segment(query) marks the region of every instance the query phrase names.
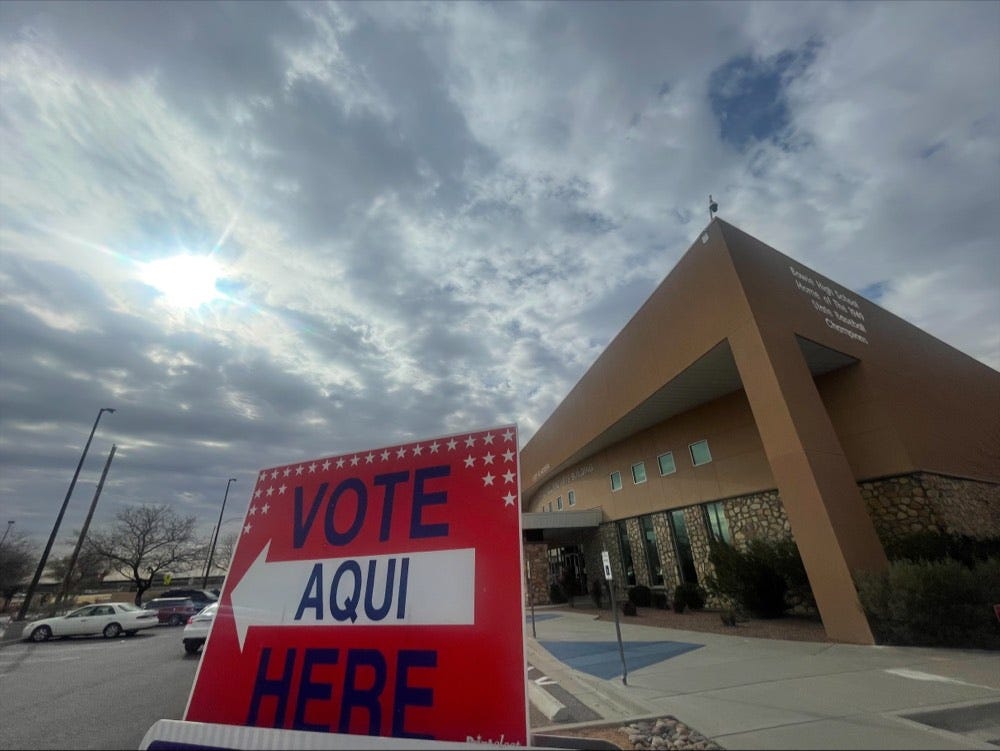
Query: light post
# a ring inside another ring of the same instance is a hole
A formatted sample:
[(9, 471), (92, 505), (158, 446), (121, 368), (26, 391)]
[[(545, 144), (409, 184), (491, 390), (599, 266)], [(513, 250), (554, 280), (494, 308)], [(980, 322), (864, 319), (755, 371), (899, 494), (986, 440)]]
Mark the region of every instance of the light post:
[(227, 484), (223, 502), (221, 508), (218, 522), (214, 532), (209, 555), (202, 584), (202, 589), (206, 588), (208, 579), (213, 561), (214, 553), (221, 525), (226, 502), (231, 484), (236, 481), (236, 478), (229, 478)]
[(14, 520), (9, 520), (7, 523), (8, 526), (4, 532), (3, 536), (0, 540), (0, 546), (1, 548), (11, 528), (15, 522)]
[(35, 573), (26, 593), (15, 620), (23, 620), (26, 614), (38, 583), (44, 570), (47, 560), (72, 493), (99, 422), (104, 412), (115, 413), (115, 408), (100, 408), (91, 431), (82, 453), (51, 533)]

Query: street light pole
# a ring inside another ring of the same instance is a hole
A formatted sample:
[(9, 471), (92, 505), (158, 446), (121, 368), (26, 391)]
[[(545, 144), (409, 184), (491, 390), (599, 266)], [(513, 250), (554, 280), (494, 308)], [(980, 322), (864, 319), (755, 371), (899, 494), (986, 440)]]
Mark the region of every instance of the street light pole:
[(217, 541), (228, 494), (231, 484), (236, 481), (236, 478), (229, 478), (227, 484), (223, 502), (220, 512), (219, 519), (213, 535), (208, 561), (206, 566), (202, 584), (202, 589), (207, 588), (207, 581), (210, 573)]
[(60, 594), (57, 601), (61, 601), (66, 598), (70, 584), (73, 571), (87, 533), (113, 459), (116, 451), (116, 445), (113, 443), (93, 498), (85, 521), (67, 568)]
[(115, 408), (101, 408), (98, 414), (86, 443), (47, 543), (32, 580), (28, 588), (15, 620), (24, 620), (34, 593), (42, 574), (72, 493), (99, 422), (104, 412), (115, 413)]
[(0, 540), (0, 547), (2, 547), (3, 543), (6, 539), (11, 528), (14, 524), (16, 522), (10, 519), (7, 523), (8, 526), (4, 532), (3, 536)]

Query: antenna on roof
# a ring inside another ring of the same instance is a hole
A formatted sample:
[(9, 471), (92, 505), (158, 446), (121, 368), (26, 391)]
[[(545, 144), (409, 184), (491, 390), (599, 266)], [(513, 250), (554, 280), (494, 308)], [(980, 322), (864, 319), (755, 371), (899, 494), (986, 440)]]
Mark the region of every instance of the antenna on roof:
[(710, 222), (714, 217), (714, 216), (718, 211), (718, 202), (714, 201), (710, 193), (709, 198), (709, 202)]

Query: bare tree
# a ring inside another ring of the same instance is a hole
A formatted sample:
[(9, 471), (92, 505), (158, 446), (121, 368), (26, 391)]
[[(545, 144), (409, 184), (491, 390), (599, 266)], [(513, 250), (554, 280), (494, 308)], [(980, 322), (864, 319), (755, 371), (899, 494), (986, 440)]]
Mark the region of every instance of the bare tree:
[[(110, 572), (111, 567), (107, 560), (91, 547), (84, 545), (81, 549), (68, 583), (67, 595), (74, 595), (83, 589), (97, 587)], [(47, 566), (48, 573), (59, 582), (65, 581), (68, 568), (72, 554), (50, 559)], [(79, 535), (78, 530), (73, 533), (72, 539), (67, 540), (67, 544), (74, 545)]]
[(216, 555), (213, 561), (213, 568), (224, 573), (228, 572), (229, 567), (238, 537), (237, 533), (229, 532), (218, 541)]
[(11, 600), (18, 591), (25, 589), (30, 578), (37, 564), (39, 554), (33, 540), (16, 531), (12, 534), (9, 534), (0, 547), (0, 594), (3, 598), (3, 611), (7, 609)]
[(112, 568), (132, 581), (137, 589), (134, 603), (141, 604), (143, 594), (152, 586), (153, 579), (158, 573), (194, 566), (204, 557), (207, 549), (206, 543), (195, 536), (195, 516), (181, 517), (166, 504), (128, 507), (118, 512), (112, 527), (91, 532), (85, 544), (90, 552), (107, 560)]

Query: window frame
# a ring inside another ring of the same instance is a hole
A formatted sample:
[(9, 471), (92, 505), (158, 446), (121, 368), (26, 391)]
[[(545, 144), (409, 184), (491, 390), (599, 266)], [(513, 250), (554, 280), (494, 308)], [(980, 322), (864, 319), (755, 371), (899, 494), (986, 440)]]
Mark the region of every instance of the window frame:
[(563, 498), (560, 494), (560, 496), (557, 496), (556, 503), (556, 510), (559, 511), (563, 510)]
[[(623, 484), (620, 471), (616, 470), (611, 472), (609, 476), (611, 488), (612, 492), (618, 492), (622, 490)], [(617, 482), (617, 488), (616, 485), (616, 480)]]
[[(659, 454), (657, 457), (658, 470), (661, 477), (668, 476), (677, 472), (676, 460), (675, 459), (672, 450)], [(670, 457), (670, 461), (672, 469), (668, 472), (664, 472), (662, 461), (663, 457)]]
[(705, 503), (702, 507), (707, 531), (710, 540), (720, 541), (732, 546), (732, 535), (724, 509), (722, 500)]
[[(645, 468), (645, 464), (643, 460), (638, 461), (640, 462), (636, 462), (631, 465), (631, 473), (634, 485), (644, 484), (648, 479)], [(641, 481), (637, 479), (636, 472), (636, 467), (641, 468), (642, 477)]]
[[(692, 466), (698, 467), (712, 462), (713, 459), (707, 438), (688, 444), (690, 458), (692, 462)], [(693, 447), (703, 445), (708, 457), (705, 461), (698, 462), (696, 459)]]
[(575, 491), (573, 490), (569, 490), (567, 493), (567, 502), (569, 507), (576, 506)]

